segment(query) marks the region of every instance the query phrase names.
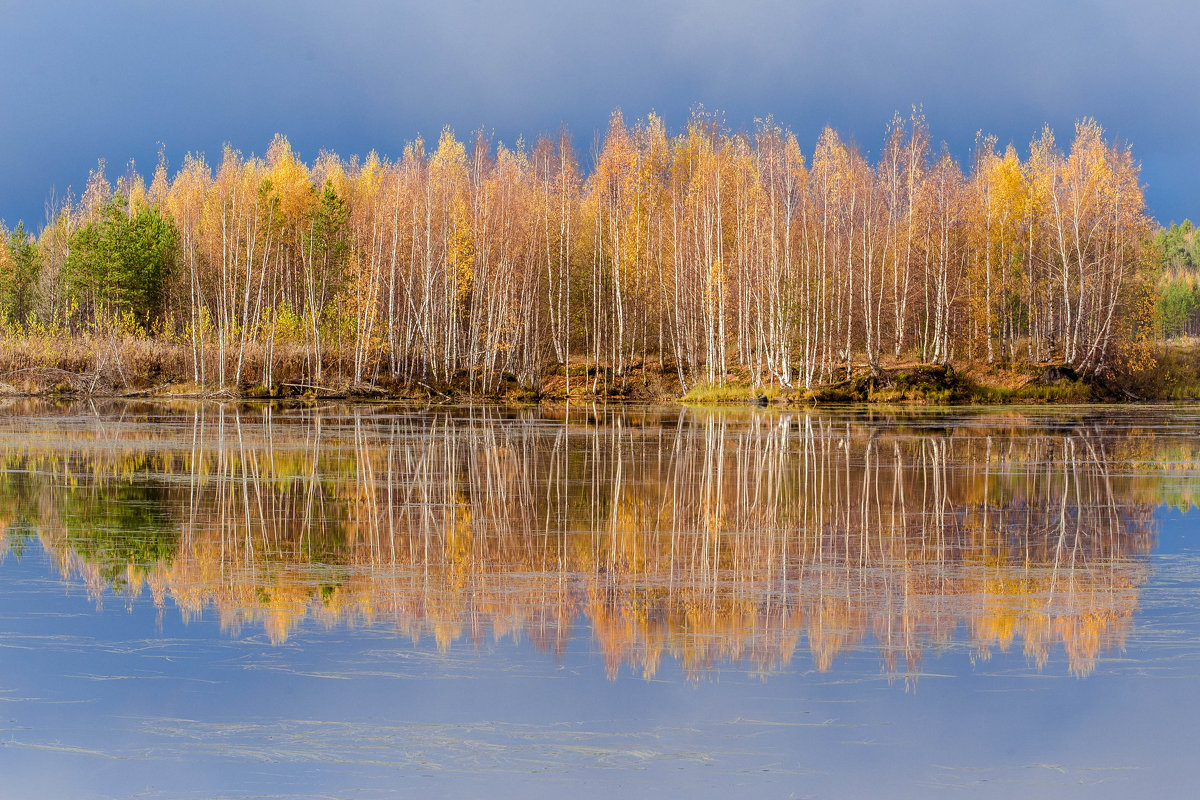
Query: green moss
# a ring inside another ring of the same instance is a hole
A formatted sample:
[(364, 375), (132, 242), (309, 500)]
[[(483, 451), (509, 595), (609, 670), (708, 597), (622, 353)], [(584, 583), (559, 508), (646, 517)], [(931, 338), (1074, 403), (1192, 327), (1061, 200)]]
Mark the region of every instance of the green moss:
[(748, 403), (761, 393), (753, 391), (749, 386), (730, 383), (722, 384), (701, 383), (693, 387), (681, 398), (681, 402), (694, 405), (717, 404)]
[(275, 393), (265, 386), (260, 384), (256, 384), (251, 386), (242, 393), (244, 397), (252, 399), (264, 399), (274, 397)]

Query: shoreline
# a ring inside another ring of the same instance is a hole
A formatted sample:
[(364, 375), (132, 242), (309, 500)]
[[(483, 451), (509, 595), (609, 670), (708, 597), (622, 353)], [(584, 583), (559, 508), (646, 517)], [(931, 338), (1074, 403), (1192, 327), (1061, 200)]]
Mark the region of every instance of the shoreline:
[(846, 405), (891, 406), (937, 406), (1146, 404), (1200, 400), (1200, 386), (1160, 384), (1156, 393), (1138, 393), (1108, 380), (1078, 376), (1067, 366), (1055, 364), (1024, 364), (1004, 369), (916, 363), (871, 370), (864, 365), (855, 369), (848, 379), (809, 388), (756, 385), (735, 373), (720, 385), (698, 384), (683, 392), (675, 371), (640, 367), (620, 381), (610, 379), (608, 387), (594, 369), (573, 365), (570, 389), (561, 364), (535, 388), (524, 387), (507, 375), (498, 392), (472, 392), (465, 378), (447, 384), (425, 381), (348, 384), (325, 380), (323, 385), (301, 381), (280, 382), (271, 390), (246, 382), (239, 388), (204, 390), (191, 381), (150, 374), (123, 372), (118, 385), (111, 376), (73, 372), (58, 366), (36, 365), (0, 374), (0, 397), (73, 400), (106, 399), (316, 402), (320, 401), (460, 403), (486, 402), (514, 405), (578, 403), (659, 404), (704, 407), (768, 407), (791, 408)]

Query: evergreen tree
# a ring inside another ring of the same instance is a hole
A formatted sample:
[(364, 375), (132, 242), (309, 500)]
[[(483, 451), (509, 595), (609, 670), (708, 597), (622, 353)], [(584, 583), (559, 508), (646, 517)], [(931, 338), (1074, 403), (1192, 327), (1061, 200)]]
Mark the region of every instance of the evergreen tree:
[(70, 296), (82, 309), (90, 310), (95, 320), (109, 319), (130, 312), (139, 324), (147, 326), (160, 317), (164, 303), (164, 288), (178, 250), (179, 234), (172, 220), (150, 206), (131, 211), (123, 197), (119, 193), (102, 208), (97, 216), (74, 233), (66, 266)]
[(0, 313), (7, 325), (24, 327), (33, 321), (33, 316), (40, 262), (37, 244), (26, 231), (22, 222), (18, 222), (16, 228), (4, 238), (3, 247), (7, 250), (6, 257), (0, 259)]

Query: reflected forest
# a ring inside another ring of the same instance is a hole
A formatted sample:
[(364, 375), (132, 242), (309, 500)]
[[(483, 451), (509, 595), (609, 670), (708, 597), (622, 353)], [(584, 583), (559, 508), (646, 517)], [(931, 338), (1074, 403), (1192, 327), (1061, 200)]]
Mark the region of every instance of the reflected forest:
[(926, 654), (964, 640), (977, 659), (1016, 647), (1040, 668), (1061, 648), (1072, 673), (1082, 676), (1125, 639), (1149, 574), (1148, 557), (1157, 537), (1153, 509), (1162, 502), (1191, 505), (1186, 483), (1164, 480), (1162, 463), (1195, 465), (1195, 441), (1131, 427), (1115, 431), (1082, 413), (1038, 420), (1018, 411), (946, 419), (920, 413), (723, 413), (686, 410), (465, 408), (429, 410), (342, 406), (310, 408), (74, 404), (65, 408), (18, 400), (0, 422), (0, 551), (14, 559), (39, 542), (66, 581), (83, 583), (98, 605), (149, 594), (161, 610), (174, 606), (186, 620), (213, 613), (229, 635), (260, 630), (280, 644), (302, 624), (383, 627), (444, 651), (455, 644), (527, 639), (550, 657), (561, 656), (570, 636), (589, 632), (613, 679), (625, 668), (650, 678), (669, 657), (694, 679), (724, 665), (741, 665), (765, 676), (802, 657), (824, 672), (855, 647), (875, 648), (887, 674), (916, 676)]

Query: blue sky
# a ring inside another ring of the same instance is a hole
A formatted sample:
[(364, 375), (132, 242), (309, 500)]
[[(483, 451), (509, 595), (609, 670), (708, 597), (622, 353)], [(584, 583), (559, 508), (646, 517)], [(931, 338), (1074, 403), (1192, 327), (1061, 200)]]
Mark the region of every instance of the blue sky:
[(831, 124), (869, 150), (877, 150), (891, 113), (922, 104), (934, 134), (964, 160), (979, 129), (1022, 148), (1045, 123), (1066, 143), (1078, 118), (1094, 115), (1114, 137), (1130, 142), (1141, 163), (1150, 211), (1163, 222), (1200, 216), (1200, 91), (1194, 50), (1200, 39), (1200, 4), (1187, 0), (980, 3), (958, 0), (788, 2), (507, 2), (392, 3), (283, 1), (162, 3), (143, 0), (20, 3), (0, 0), (0, 219), (41, 222), (50, 190), (80, 189), (98, 157), (117, 175), (131, 157), (143, 172), (152, 171), (160, 141), (173, 165), (188, 151), (203, 151), (215, 160), (226, 141), (245, 152), (262, 152), (275, 132), (285, 133), (306, 159), (320, 152), (397, 154), (418, 133), (432, 138), (447, 123), (462, 135), (482, 126), (506, 142), (570, 126), (578, 149), (588, 151), (614, 107), (635, 118), (655, 109), (676, 130), (696, 104), (723, 111), (732, 128), (745, 128), (768, 113), (797, 132), (807, 153), (823, 125)]

